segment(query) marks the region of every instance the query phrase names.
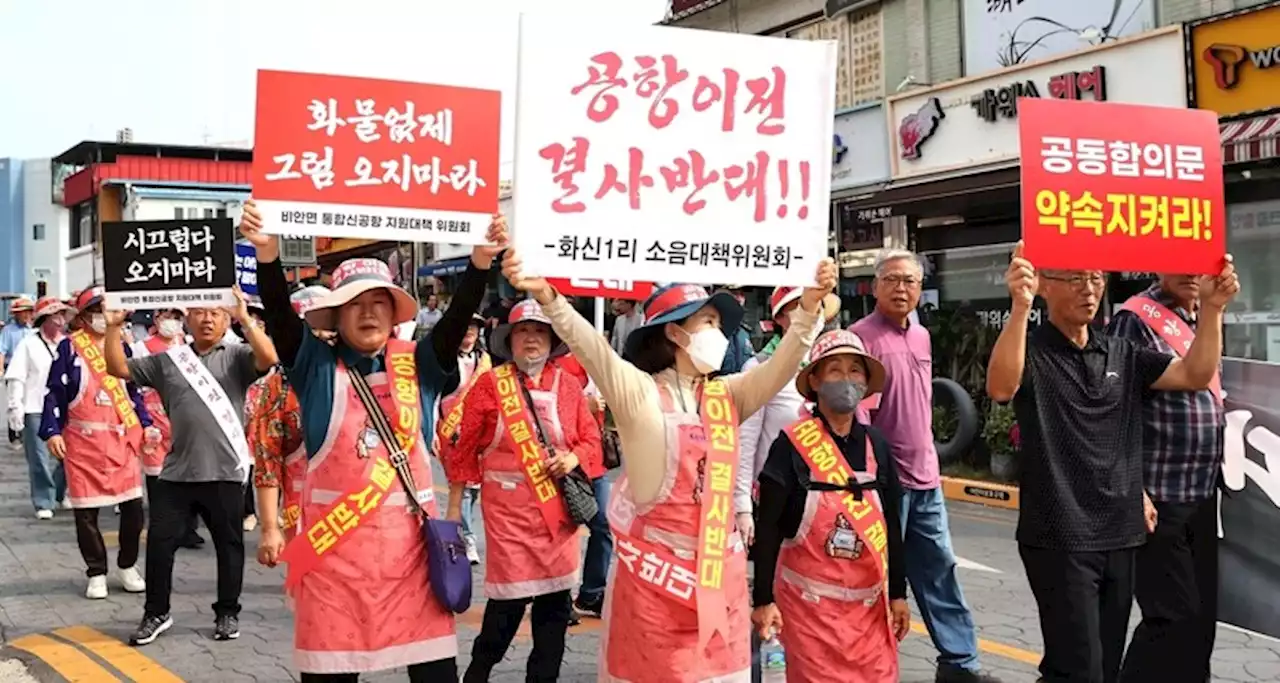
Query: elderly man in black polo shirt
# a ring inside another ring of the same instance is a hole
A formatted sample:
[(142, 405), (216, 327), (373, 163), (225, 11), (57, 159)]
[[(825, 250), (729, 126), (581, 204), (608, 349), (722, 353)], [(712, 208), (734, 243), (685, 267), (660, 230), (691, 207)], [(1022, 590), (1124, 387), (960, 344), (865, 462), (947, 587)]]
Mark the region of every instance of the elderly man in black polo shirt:
[[(1114, 683), (1119, 676), (1133, 592), (1135, 554), (1157, 523), (1156, 512), (1143, 490), (1142, 419), (1148, 391), (1198, 391), (1208, 387), (1217, 370), (1221, 355), (1223, 310), (1240, 288), (1230, 258), (1218, 276), (1200, 279), (1201, 306), (1199, 335), (1182, 357), (1171, 356), (1091, 328), (1105, 290), (1105, 275), (1097, 271), (1038, 271), (1024, 258), (1019, 242), (1005, 278), (1013, 300), (1010, 318), (993, 349), (988, 369), (987, 392), (996, 402), (1013, 402), (1022, 435), (1022, 501), (1017, 532), (1020, 554), (1038, 607), (1045, 651), (1039, 668), (1044, 682)], [(1036, 293), (1045, 299), (1050, 321), (1028, 338), (1028, 317)]]

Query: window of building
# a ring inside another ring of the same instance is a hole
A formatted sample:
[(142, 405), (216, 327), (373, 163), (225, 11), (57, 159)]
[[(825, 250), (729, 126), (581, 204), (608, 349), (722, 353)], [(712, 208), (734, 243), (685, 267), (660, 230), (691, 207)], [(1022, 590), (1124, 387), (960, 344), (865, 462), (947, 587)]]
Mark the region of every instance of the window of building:
[(33, 241), (44, 241), (46, 238), (46, 225), (41, 223), (42, 224), (33, 224), (32, 229), (32, 237)]
[(94, 215), (92, 199), (75, 206), (72, 211), (72, 220), (70, 225), (69, 248), (74, 249), (92, 244), (94, 236), (93, 229), (93, 221)]
[(216, 209), (216, 218), (226, 218), (228, 215), (227, 209), (224, 207), (220, 207)]
[(174, 219), (181, 220), (185, 218), (185, 213), (183, 207), (174, 207), (173, 211), (174, 213)]
[(212, 208), (203, 208), (203, 217), (207, 219), (215, 217), (215, 210)]
[(788, 30), (783, 34), (788, 38), (806, 40), (831, 40), (837, 42), (836, 105), (837, 110), (879, 100), (884, 96), (884, 73), (882, 57), (882, 38), (883, 34), (880, 7), (876, 5), (862, 10), (844, 14), (832, 19), (823, 19)]
[(1228, 310), (1226, 317), (1225, 356), (1280, 363), (1280, 274), (1274, 270), (1274, 265), (1280, 258), (1280, 199), (1228, 204), (1227, 251), (1232, 254), (1242, 289)]

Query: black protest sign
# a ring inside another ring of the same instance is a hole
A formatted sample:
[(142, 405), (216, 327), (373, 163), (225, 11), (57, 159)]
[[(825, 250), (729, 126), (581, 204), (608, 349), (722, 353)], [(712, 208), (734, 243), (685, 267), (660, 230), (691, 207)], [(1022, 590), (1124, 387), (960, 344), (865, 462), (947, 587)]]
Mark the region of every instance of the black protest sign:
[(108, 308), (129, 310), (158, 308), (168, 306), (188, 308), (229, 306), (236, 304), (233, 289), (237, 277), (234, 227), (230, 218), (120, 222), (104, 223), (102, 231), (105, 303)]

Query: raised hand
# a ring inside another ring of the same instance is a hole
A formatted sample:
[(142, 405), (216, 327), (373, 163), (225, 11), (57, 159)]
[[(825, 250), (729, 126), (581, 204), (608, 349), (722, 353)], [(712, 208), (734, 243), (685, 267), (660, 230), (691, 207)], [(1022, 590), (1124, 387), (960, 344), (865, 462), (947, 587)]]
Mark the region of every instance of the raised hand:
[(805, 288), (802, 294), (801, 306), (805, 311), (816, 312), (824, 297), (832, 293), (838, 284), (838, 273), (834, 260), (826, 258), (819, 263), (815, 277), (815, 286)]
[(554, 290), (544, 278), (524, 277), (522, 262), (518, 253), (514, 248), (506, 251), (502, 266), (503, 275), (515, 289), (532, 294), (540, 304), (549, 304), (554, 297)]
[(270, 263), (278, 258), (279, 244), (276, 236), (262, 233), (263, 224), (262, 215), (253, 199), (249, 199), (244, 203), (239, 230), (241, 235), (255, 247), (259, 262)]
[(1027, 307), (1031, 306), (1038, 291), (1038, 276), (1033, 265), (1023, 255), (1024, 243), (1020, 240), (1015, 247), (1010, 264), (1005, 276), (1006, 283), (1015, 306), (1020, 305)]
[(251, 318), (247, 305), (248, 301), (247, 297), (243, 292), (238, 285), (233, 287), (233, 292), (237, 302), (235, 306), (228, 307), (225, 309), (232, 319), (240, 322), (243, 324), (247, 323)]
[(1225, 265), (1217, 276), (1203, 276), (1199, 278), (1199, 285), (1201, 305), (1222, 309), (1226, 307), (1240, 290), (1240, 286), (1231, 255), (1227, 254), (1225, 258)]
[(494, 213), (486, 234), (486, 244), (475, 245), (471, 258), (476, 267), (483, 270), (488, 270), (498, 255), (507, 248), (509, 237), (505, 215), (501, 213)]
[(104, 315), (108, 328), (113, 327), (118, 328), (123, 326), (127, 318), (127, 312), (116, 310), (104, 310)]

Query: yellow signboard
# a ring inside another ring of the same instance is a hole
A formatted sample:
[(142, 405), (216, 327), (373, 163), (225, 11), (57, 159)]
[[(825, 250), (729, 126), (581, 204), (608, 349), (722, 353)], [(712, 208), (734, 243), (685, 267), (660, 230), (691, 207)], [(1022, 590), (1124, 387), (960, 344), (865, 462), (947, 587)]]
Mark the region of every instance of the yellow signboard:
[(1188, 58), (1191, 63), (1193, 107), (1214, 111), (1225, 117), (1280, 108), (1280, 3), (1274, 3), (1261, 8), (1234, 13), (1192, 24), (1189, 33)]

